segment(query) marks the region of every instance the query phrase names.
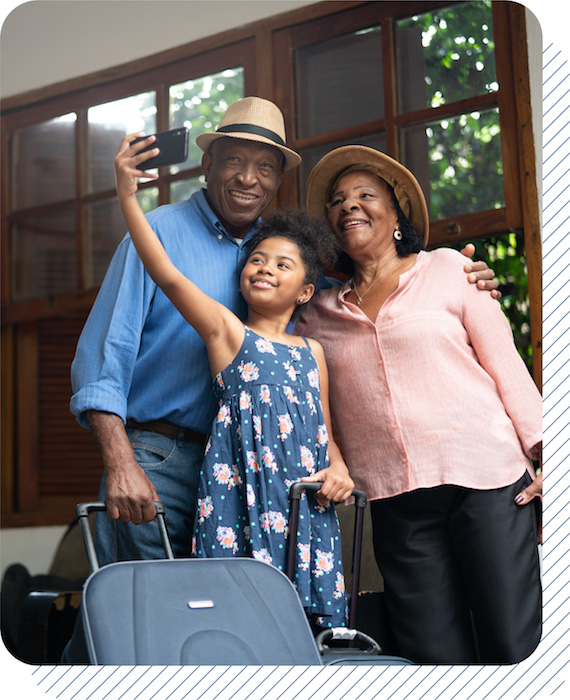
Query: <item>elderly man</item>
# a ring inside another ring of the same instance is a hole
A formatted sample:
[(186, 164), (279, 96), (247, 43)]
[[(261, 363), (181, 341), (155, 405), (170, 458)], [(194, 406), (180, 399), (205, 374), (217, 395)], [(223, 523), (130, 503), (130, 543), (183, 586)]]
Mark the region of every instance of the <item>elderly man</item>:
[[(136, 526), (155, 517), (153, 501), (161, 499), (167, 512), (169, 531), (176, 556), (189, 556), (199, 471), (208, 430), (216, 409), (210, 385), (210, 373), (204, 343), (145, 272), (128, 234), (117, 249), (81, 336), (72, 368), (73, 395), (70, 408), (81, 424), (92, 429), (102, 453), (105, 470), (100, 497), (106, 501), (110, 518), (98, 516), (96, 538), (100, 564), (116, 559), (153, 558), (163, 555), (156, 526)], [(169, 254), (181, 270), (208, 294), (241, 316), (246, 311), (238, 286), (244, 243), (250, 238), (262, 212), (271, 202), (286, 170), (299, 166), (301, 156), (286, 147), (283, 116), (273, 102), (250, 96), (230, 105), (216, 132), (199, 135), (196, 142), (205, 152), (201, 163), (208, 185), (184, 202), (158, 208), (147, 217)], [(483, 262), (473, 268), (483, 268), (480, 279), (491, 277)], [(494, 289), (496, 282), (489, 280), (485, 288)]]

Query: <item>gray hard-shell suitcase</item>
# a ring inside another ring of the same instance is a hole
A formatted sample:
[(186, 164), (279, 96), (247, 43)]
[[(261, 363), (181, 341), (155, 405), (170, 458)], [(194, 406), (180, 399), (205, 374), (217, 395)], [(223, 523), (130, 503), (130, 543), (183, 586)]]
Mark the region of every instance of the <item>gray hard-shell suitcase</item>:
[(273, 566), (248, 558), (200, 559), (172, 559), (162, 505), (157, 503), (157, 519), (168, 559), (161, 560), (128, 561), (111, 563), (99, 568), (91, 533), (85, 525), (89, 510), (105, 510), (104, 502), (78, 505), (76, 512), (80, 522), (92, 571), (84, 586), (81, 607), (86, 644), (91, 662), (95, 664), (130, 665), (142, 664), (239, 665), (320, 665), (322, 660), (296, 590), (288, 578)]
[(174, 559), (171, 551), (162, 504), (157, 503), (157, 519), (167, 558), (162, 560), (125, 561), (108, 564), (99, 568), (91, 532), (87, 525), (87, 515), (92, 510), (105, 510), (105, 503), (78, 504), (76, 511), (81, 526), (92, 571), (84, 586), (81, 609), (86, 645), (91, 663), (118, 665), (156, 664), (195, 665), (323, 665), (330, 663), (409, 663), (404, 660), (378, 655), (374, 640), (363, 636), (370, 649), (349, 658), (344, 654), (329, 653), (326, 641), (316, 642), (297, 593), (289, 578), (273, 566), (248, 558), (198, 559)]

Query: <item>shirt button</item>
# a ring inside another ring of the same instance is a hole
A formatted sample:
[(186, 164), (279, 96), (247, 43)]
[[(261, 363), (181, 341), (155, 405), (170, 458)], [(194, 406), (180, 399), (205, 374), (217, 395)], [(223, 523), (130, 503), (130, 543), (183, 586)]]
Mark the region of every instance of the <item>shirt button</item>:
[(223, 235), (222, 234), (218, 234), (217, 238), (219, 239), (217, 240), (221, 240), (223, 239)]
[(388, 390), (386, 390), (385, 393), (386, 396), (390, 396), (390, 391)]
[(383, 362), (380, 358), (378, 361), (378, 365), (380, 366), (383, 365)]

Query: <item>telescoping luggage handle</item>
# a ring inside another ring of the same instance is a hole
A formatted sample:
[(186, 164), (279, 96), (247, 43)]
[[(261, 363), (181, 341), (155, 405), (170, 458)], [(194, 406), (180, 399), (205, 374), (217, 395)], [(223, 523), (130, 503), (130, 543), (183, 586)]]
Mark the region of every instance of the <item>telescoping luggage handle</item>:
[[(356, 604), (358, 595), (361, 563), (362, 541), (364, 517), (364, 511), (367, 501), (366, 493), (355, 488), (352, 493), (356, 506), (353, 543), (351, 602), (349, 613), (349, 627), (353, 629), (356, 625)], [(318, 492), (322, 486), (322, 482), (296, 482), (291, 485), (289, 495), (291, 502), (291, 507), (289, 521), (289, 536), (287, 566), (287, 575), (293, 582), (295, 571), (297, 528), (299, 513), (300, 500), (304, 491)]]
[[(77, 505), (75, 510), (77, 519), (81, 528), (89, 564), (92, 572), (96, 571), (100, 568), (98, 562), (93, 538), (89, 524), (88, 519), (90, 512), (107, 512), (106, 504), (102, 501), (92, 502), (81, 503)], [(165, 553), (167, 559), (174, 559), (174, 556), (167, 530), (165, 518), (165, 512), (164, 507), (161, 502), (155, 500), (154, 504), (156, 509), (156, 519)]]

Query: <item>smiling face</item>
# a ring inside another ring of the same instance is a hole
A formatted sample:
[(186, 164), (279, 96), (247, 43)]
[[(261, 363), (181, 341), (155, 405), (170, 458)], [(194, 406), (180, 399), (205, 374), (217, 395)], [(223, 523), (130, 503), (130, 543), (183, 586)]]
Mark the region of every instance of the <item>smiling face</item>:
[(254, 303), (271, 304), (285, 308), (296, 305), (300, 299), (304, 302), (309, 300), (314, 291), (314, 285), (305, 283), (306, 270), (297, 244), (287, 238), (275, 236), (263, 239), (250, 254), (241, 273), (240, 286), (241, 292), (248, 304)]
[(393, 205), (391, 192), (387, 183), (373, 173), (366, 171), (353, 171), (339, 178), (334, 188), (329, 204), (329, 221), (344, 251), (356, 260), (363, 256), (377, 253), (389, 246), (394, 247), (393, 233), (398, 221), (396, 212)]
[(243, 237), (272, 200), (281, 182), (283, 176), (281, 152), (276, 148), (255, 142), (227, 137), (223, 137), (214, 142), (209, 152), (205, 153), (202, 160), (202, 166), (207, 182), (207, 195), (212, 207), (229, 233), (237, 237)]

